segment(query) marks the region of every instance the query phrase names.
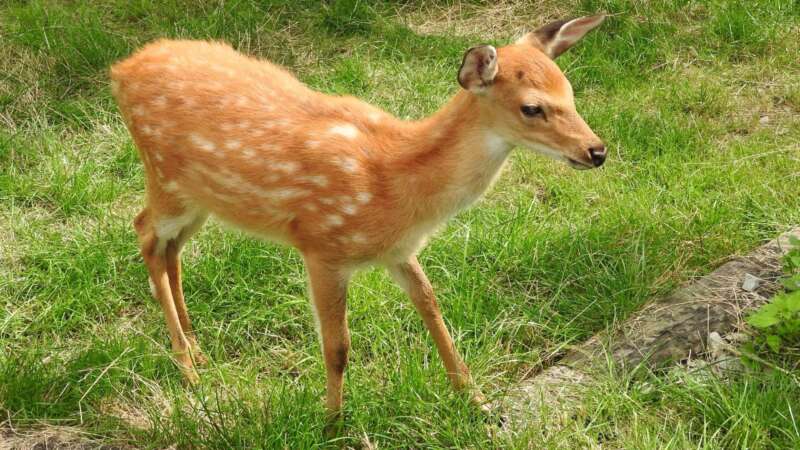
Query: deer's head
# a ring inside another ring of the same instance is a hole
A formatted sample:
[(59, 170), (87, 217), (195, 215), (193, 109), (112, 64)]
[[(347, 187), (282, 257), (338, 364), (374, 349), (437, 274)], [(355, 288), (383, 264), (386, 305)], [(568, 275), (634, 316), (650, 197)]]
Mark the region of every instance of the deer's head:
[(458, 77), (459, 84), (478, 98), (481, 112), (494, 130), (507, 141), (566, 162), (576, 169), (587, 169), (602, 166), (606, 157), (606, 147), (576, 111), (571, 84), (553, 60), (568, 49), (603, 21), (603, 15), (554, 22), (524, 36), (515, 43), (498, 49), (488, 45), (471, 48), (466, 52)]

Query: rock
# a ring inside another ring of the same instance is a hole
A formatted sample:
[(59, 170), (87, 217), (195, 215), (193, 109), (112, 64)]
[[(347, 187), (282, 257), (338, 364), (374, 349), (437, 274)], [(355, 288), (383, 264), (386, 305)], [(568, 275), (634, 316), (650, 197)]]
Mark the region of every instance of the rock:
[(760, 286), (762, 281), (761, 279), (749, 273), (745, 273), (742, 285), (742, 289), (748, 292), (753, 292), (757, 290)]
[(721, 358), (725, 356), (728, 345), (717, 331), (713, 331), (708, 335), (707, 342), (708, 349), (713, 359), (717, 359)]

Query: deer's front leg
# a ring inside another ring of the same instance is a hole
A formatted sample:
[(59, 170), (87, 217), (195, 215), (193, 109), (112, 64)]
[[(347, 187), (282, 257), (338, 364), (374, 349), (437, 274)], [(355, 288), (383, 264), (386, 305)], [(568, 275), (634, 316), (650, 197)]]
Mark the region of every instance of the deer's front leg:
[(473, 384), (467, 367), (456, 350), (451, 337), (444, 323), (430, 283), (414, 255), (407, 262), (389, 266), (389, 270), (393, 278), (403, 289), (411, 299), (433, 338), (439, 354), (443, 361), (447, 374), (456, 390), (472, 389), (472, 400), (479, 404), (483, 404), (483, 397)]
[(339, 418), (342, 405), (343, 387), (343, 373), (347, 363), (350, 346), (350, 339), (346, 314), (346, 295), (349, 273), (337, 267), (333, 267), (318, 259), (306, 255), (305, 260), (309, 276), (312, 304), (320, 336), (325, 364), (327, 377), (326, 405), (329, 413), (329, 419), (334, 422)]

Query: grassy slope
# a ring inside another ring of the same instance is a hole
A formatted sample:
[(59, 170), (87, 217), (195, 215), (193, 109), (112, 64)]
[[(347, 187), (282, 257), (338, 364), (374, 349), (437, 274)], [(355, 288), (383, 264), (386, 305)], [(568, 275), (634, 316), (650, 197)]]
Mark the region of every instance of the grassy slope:
[[(539, 10), (514, 4), (443, 3), (419, 12), (415, 4), (401, 8), (344, 1), (328, 7), (293, 2), (205, 1), (189, 8), (177, 0), (118, 2), (8, 2), (0, 9), (0, 259), (0, 407), (18, 427), (40, 422), (78, 424), (101, 439), (155, 447), (203, 441), (218, 448), (255, 445), (303, 448), (320, 443), (324, 373), (307, 302), (302, 265), (296, 253), (210, 225), (185, 252), (185, 287), (202, 346), (212, 360), (198, 389), (185, 389), (171, 360), (160, 310), (150, 299), (130, 223), (142, 200), (140, 165), (107, 89), (106, 66), (152, 38), (163, 36), (225, 39), (241, 49), (285, 64), (315, 88), (334, 93), (352, 93), (405, 118), (429, 114), (455, 92), (454, 74), (464, 48), (485, 40), (501, 45), (515, 32), (559, 14), (572, 15), (601, 10), (620, 14), (558, 61), (573, 82), (580, 111), (613, 151), (605, 170), (581, 173), (518, 151), (501, 181), (480, 205), (454, 219), (422, 254), (422, 261), (437, 288), (446, 319), (485, 393), (495, 395), (524, 373), (548, 362), (566, 346), (620, 320), (647, 300), (753, 246), (800, 219), (798, 32), (800, 11), (793, 1), (723, 2), (588, 0)], [(486, 437), (479, 417), (449, 388), (431, 342), (408, 302), (380, 271), (368, 271), (356, 278), (349, 300), (353, 350), (347, 377), (347, 426), (341, 440), (356, 445), (364, 434), (381, 447), (476, 447), (505, 445)], [(648, 389), (624, 376), (609, 378), (566, 426), (537, 430), (513, 443), (520, 446), (694, 447), (797, 446), (800, 441), (789, 400), (800, 405), (800, 391), (783, 380), (744, 379), (730, 386), (654, 379)], [(156, 424), (143, 431), (120, 419), (145, 416)]]

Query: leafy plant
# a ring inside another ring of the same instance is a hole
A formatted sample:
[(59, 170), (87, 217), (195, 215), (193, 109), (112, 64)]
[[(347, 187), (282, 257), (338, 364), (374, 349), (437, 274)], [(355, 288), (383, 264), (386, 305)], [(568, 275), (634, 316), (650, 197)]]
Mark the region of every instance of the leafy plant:
[(748, 317), (747, 322), (753, 327), (762, 332), (751, 344), (751, 348), (746, 350), (759, 350), (768, 349), (777, 354), (786, 343), (795, 343), (800, 341), (800, 239), (791, 236), (790, 241), (792, 248), (785, 258), (784, 263), (786, 275), (781, 281), (787, 291), (776, 296), (768, 303), (759, 308), (755, 313)]
[(792, 248), (786, 256), (785, 259), (785, 270), (788, 276), (782, 280), (782, 283), (788, 291), (796, 291), (800, 290), (800, 239), (793, 236), (789, 238)]

